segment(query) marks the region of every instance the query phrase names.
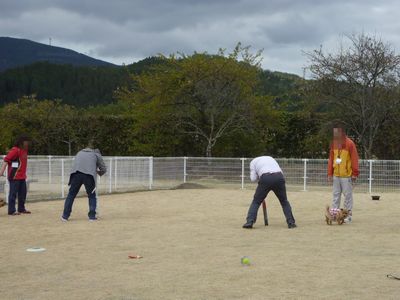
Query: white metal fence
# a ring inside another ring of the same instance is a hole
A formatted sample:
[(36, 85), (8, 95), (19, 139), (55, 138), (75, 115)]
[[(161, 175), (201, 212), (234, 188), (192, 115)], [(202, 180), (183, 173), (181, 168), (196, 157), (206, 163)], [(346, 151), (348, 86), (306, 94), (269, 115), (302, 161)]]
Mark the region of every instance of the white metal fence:
[[(249, 179), (249, 168), (250, 158), (204, 158), (182, 157), (163, 158), (149, 157), (104, 157), (108, 171), (98, 182), (98, 194), (127, 192), (132, 191), (158, 189), (168, 189), (177, 187), (183, 183), (196, 183), (209, 187), (228, 186), (234, 188), (243, 189), (254, 186)], [(68, 189), (69, 172), (74, 159), (70, 157), (30, 156), (28, 167), (29, 200), (65, 198)], [(327, 180), (327, 160), (319, 159), (277, 159), (284, 172), (289, 190), (319, 190), (329, 188)], [(360, 177), (356, 187), (356, 191), (373, 193), (378, 192), (400, 192), (400, 161), (360, 160)], [(5, 194), (8, 189), (8, 183), (3, 181), (0, 186)]]

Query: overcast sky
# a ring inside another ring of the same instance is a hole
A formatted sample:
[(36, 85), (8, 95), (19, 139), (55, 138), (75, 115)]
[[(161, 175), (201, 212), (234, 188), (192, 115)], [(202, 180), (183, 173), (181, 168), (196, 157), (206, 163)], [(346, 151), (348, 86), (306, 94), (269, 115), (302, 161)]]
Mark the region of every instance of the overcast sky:
[(256, 49), (264, 49), (263, 68), (295, 73), (302, 75), (302, 69), (307, 63), (302, 51), (316, 48), (322, 45), (329, 50), (338, 43), (340, 35), (363, 31), (378, 35), (400, 49), (400, 1), (396, 0), (379, 1), (361, 0), (202, 0), (18, 0), (0, 0), (0, 36), (7, 36), (25, 38), (40, 42), (48, 43), (51, 36), (54, 45), (64, 47), (118, 64), (129, 63), (160, 53), (204, 51), (215, 53), (220, 47), (232, 49), (239, 40), (246, 45), (251, 45)]

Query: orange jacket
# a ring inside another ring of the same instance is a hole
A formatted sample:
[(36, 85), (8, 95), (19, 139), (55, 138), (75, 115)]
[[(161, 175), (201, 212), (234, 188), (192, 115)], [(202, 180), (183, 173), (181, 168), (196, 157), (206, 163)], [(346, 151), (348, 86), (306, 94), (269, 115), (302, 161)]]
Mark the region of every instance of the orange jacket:
[(345, 177), (359, 177), (359, 158), (356, 146), (354, 142), (350, 138), (346, 137), (344, 143), (341, 145), (336, 145), (333, 142), (331, 145), (328, 167), (328, 176)]

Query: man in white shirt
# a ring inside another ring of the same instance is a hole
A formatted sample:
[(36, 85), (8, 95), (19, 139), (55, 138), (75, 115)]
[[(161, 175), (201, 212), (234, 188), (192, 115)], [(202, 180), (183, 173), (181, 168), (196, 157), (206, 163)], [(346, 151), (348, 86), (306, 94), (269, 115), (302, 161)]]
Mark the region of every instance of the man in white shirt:
[(242, 228), (251, 229), (256, 221), (258, 209), (270, 191), (273, 191), (279, 200), (283, 210), (289, 228), (296, 228), (295, 220), (293, 216), (291, 207), (287, 197), (285, 181), (281, 168), (274, 158), (267, 156), (261, 156), (252, 160), (250, 164), (250, 178), (252, 182), (258, 181), (258, 185), (248, 212), (246, 225), (245, 223)]

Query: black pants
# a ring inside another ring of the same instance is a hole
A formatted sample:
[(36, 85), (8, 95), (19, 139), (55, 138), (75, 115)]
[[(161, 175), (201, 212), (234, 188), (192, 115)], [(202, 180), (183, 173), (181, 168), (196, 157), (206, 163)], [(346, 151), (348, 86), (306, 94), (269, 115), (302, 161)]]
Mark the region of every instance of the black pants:
[(94, 219), (96, 216), (96, 209), (97, 201), (95, 189), (96, 187), (95, 182), (93, 176), (79, 172), (75, 172), (77, 173), (72, 174), (70, 178), (70, 187), (68, 195), (65, 201), (63, 215), (63, 219), (68, 219), (72, 211), (72, 207), (75, 199), (82, 185), (84, 185), (88, 196), (89, 202), (89, 211), (88, 215), (90, 219)]
[(9, 186), (10, 188), (8, 200), (8, 214), (14, 214), (16, 211), (16, 200), (18, 196), (18, 212), (23, 212), (27, 209), (25, 209), (25, 205), (27, 193), (27, 189), (26, 180), (9, 180)]
[(291, 207), (287, 197), (284, 175), (281, 173), (275, 173), (273, 174), (266, 174), (262, 175), (260, 179), (255, 193), (254, 198), (249, 209), (247, 217), (247, 222), (255, 223), (256, 222), (258, 210), (263, 201), (267, 196), (270, 191), (273, 191), (279, 200), (281, 205), (288, 224), (294, 224), (295, 220), (293, 216)]

